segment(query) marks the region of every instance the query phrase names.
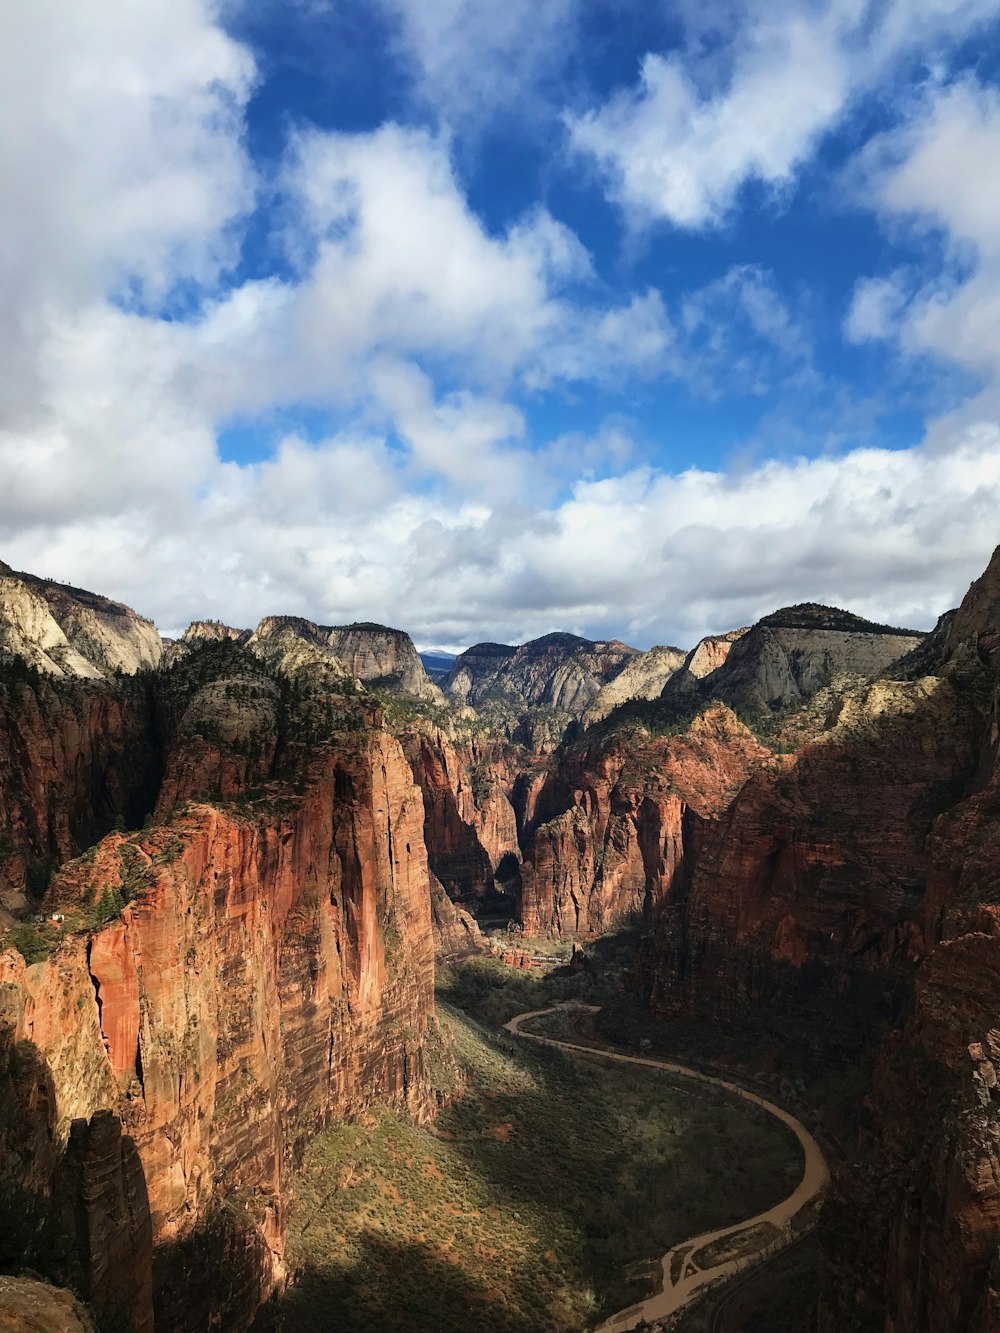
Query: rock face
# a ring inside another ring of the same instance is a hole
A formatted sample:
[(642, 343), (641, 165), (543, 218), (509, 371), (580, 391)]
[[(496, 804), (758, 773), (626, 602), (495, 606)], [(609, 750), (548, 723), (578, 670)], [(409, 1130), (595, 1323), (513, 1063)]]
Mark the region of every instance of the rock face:
[[(705, 826), (692, 871), (664, 898), (642, 964), (653, 1010), (665, 1016), (712, 1018), (733, 1028), (760, 1017), (773, 1039), (856, 1056), (881, 1031), (894, 1030), (881, 1049), (857, 1156), (838, 1171), (822, 1224), (826, 1265), (821, 1317), (824, 1333), (868, 1329), (884, 1333), (994, 1333), (1000, 1326), (1000, 1290), (994, 1259), (1000, 1234), (1000, 1135), (996, 1123), (1000, 995), (1000, 914), (995, 886), (1000, 839), (998, 671), (1000, 667), (1000, 552), (957, 611), (897, 666), (897, 678), (823, 683), (779, 737), (778, 753), (757, 767), (718, 820)], [(803, 628), (784, 613), (741, 638), (718, 673), (744, 707), (809, 693), (827, 675), (822, 636), (836, 635), (849, 670), (860, 672), (889, 659), (907, 637), (827, 624)]]
[(0, 800), (9, 842), (8, 873), (24, 877), (36, 852), (63, 861), (128, 810), (131, 828), (156, 806), (156, 821), (142, 833), (114, 833), (60, 870), (45, 895), (45, 913), (65, 916), (67, 934), (52, 956), (28, 966), (14, 949), (1, 956), (0, 1049), (31, 1054), (31, 1073), (17, 1075), (6, 1098), (0, 1068), (0, 1177), (29, 1194), (45, 1227), (60, 1237), (61, 1269), (88, 1298), (100, 1320), (145, 1332), (194, 1327), (247, 1328), (273, 1285), (281, 1281), (286, 1181), (302, 1145), (329, 1118), (389, 1100), (421, 1116), (431, 1107), (423, 1075), (423, 1038), (433, 1012), (433, 937), (422, 796), (398, 742), (381, 728), (381, 708), (339, 666), (284, 675), (232, 635), (205, 636), (153, 682), (48, 680), (14, 669), (0, 699)]
[(443, 697), (437, 687), (431, 683), (409, 635), (401, 631), (373, 624), (360, 624), (342, 627), (320, 626), (298, 617), (272, 616), (262, 620), (247, 643), (251, 650), (279, 667), (287, 674), (292, 674), (306, 666), (317, 667), (326, 662), (328, 671), (343, 677), (358, 679), (373, 687), (402, 692), (432, 703), (444, 703)]
[(431, 869), (453, 900), (468, 901), (485, 898), (493, 888), (495, 873), (504, 857), (520, 860), (518, 820), (511, 799), (515, 766), (503, 745), (472, 740), (454, 741), (440, 729), (425, 728), (406, 736), (404, 745), (414, 776), (422, 791), (425, 811), (424, 833)]
[(769, 753), (724, 706), (715, 705), (697, 718), (685, 736), (639, 739), (614, 736), (592, 748), (569, 753), (533, 799), (533, 815), (525, 830), (520, 918), (526, 933), (593, 934), (634, 912), (649, 911), (681, 891), (707, 826), (723, 812), (748, 775)]
[(0, 1333), (94, 1333), (93, 1325), (85, 1309), (70, 1291), (62, 1290), (28, 1277), (0, 1276)]
[(689, 657), (680, 649), (667, 646), (657, 646), (637, 655), (623, 667), (619, 674), (602, 687), (583, 715), (584, 724), (588, 725), (601, 720), (621, 704), (633, 699), (653, 699), (661, 694), (668, 680), (685, 665)]
[(618, 641), (591, 641), (572, 634), (552, 633), (515, 648), (495, 643), (476, 644), (456, 659), (444, 687), (454, 701), (472, 706), (499, 731), (526, 744), (532, 749), (552, 749), (562, 738), (568, 725), (582, 716), (605, 687), (640, 653)]
[(745, 632), (738, 632), (722, 664), (702, 677), (698, 692), (704, 697), (721, 699), (742, 715), (767, 713), (799, 704), (841, 674), (865, 679), (878, 675), (920, 645), (922, 634), (872, 624), (847, 612), (814, 604), (805, 604), (773, 613)]
[(203, 804), (144, 836), (106, 839), (94, 861), (71, 863), (50, 888), (48, 907), (70, 913), (109, 889), (131, 899), (119, 917), (92, 934), (72, 937), (51, 960), (19, 972), (16, 955), (6, 955), (8, 974), (19, 985), (14, 1038), (32, 1042), (51, 1073), (55, 1094), (54, 1139), (65, 1143), (72, 1122), (116, 1110), (127, 1128), (141, 1162), (158, 1261), (157, 1330), (189, 1328), (197, 1306), (183, 1257), (195, 1230), (210, 1253), (243, 1254), (241, 1278), (218, 1290), (198, 1317), (235, 1329), (247, 1327), (258, 1305), (282, 1274), (285, 1178), (298, 1146), (332, 1114), (346, 1114), (387, 1098), (423, 1112), (422, 1037), (433, 1008), (433, 948), (421, 797), (401, 752), (391, 737), (375, 732), (349, 756), (329, 745), (312, 760), (302, 798), (271, 803), (240, 818)]
[(442, 696), (431, 683), (409, 635), (401, 631), (373, 624), (358, 624), (331, 629), (327, 641), (349, 675), (370, 684), (385, 683), (420, 698), (437, 701)]
[(492, 952), (475, 919), (470, 913), (452, 901), (436, 877), (431, 875), (431, 907), (436, 956), (444, 959), (465, 957), (471, 954)]
[(1000, 550), (958, 609), (941, 627), (939, 671), (952, 688), (979, 709), (969, 781), (948, 793), (947, 809), (936, 818), (927, 844), (923, 931), (929, 956), (916, 975), (912, 1015), (882, 1048), (858, 1158), (839, 1177), (825, 1217), (826, 1280), (821, 1311), (824, 1333), (847, 1326), (875, 1327), (888, 1333), (948, 1333), (962, 1329), (991, 1333), (1000, 1328), (1000, 1290), (995, 1259), (1000, 1232), (1000, 1139), (996, 1069), (1000, 1055), (1000, 911), (995, 885), (1000, 836), (997, 709), (1000, 662)]
[(155, 733), (153, 705), (148, 684), (141, 679), (92, 684), (26, 673), (14, 664), (0, 671), (0, 907), (22, 911), (43, 893), (55, 866), (101, 837), (118, 819), (134, 827), (153, 806), (160, 780), (161, 756)]
[(724, 664), (733, 645), (737, 640), (749, 632), (748, 626), (721, 634), (705, 637), (689, 652), (682, 665), (666, 679), (661, 693), (664, 698), (679, 698), (697, 692), (699, 682)]
[(157, 666), (162, 653), (162, 642), (154, 626), (127, 607), (93, 593), (14, 571), (0, 562), (0, 652), (14, 655), (47, 675), (101, 679), (117, 671), (130, 674)]
[(974, 763), (976, 716), (946, 681), (926, 677), (916, 682), (874, 682), (841, 699), (822, 736), (793, 755), (777, 755), (753, 775), (705, 840), (687, 893), (664, 912), (650, 956), (652, 1006), (663, 1015), (699, 1013), (731, 1022), (764, 1004), (797, 1016), (797, 1021), (822, 1023), (826, 1006), (837, 1004), (836, 1041), (848, 1047), (862, 1043), (877, 1014), (890, 1019), (902, 1011), (914, 961), (924, 954), (922, 900), (926, 877), (924, 844), (939, 802), (967, 776)]

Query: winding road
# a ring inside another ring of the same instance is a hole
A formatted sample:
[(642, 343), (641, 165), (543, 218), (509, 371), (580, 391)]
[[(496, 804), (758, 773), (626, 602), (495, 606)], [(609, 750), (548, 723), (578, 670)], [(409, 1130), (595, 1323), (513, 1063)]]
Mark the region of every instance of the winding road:
[[(574, 1005), (570, 1002), (520, 1014), (504, 1025), (510, 1034), (539, 1044), (627, 1064), (636, 1064), (661, 1070), (719, 1088), (765, 1110), (792, 1130), (803, 1150), (805, 1164), (801, 1182), (787, 1198), (769, 1210), (731, 1226), (691, 1238), (672, 1248), (662, 1259), (662, 1279), (658, 1293), (615, 1314), (596, 1329), (593, 1333), (626, 1333), (641, 1322), (663, 1319), (685, 1306), (700, 1289), (713, 1282), (736, 1274), (767, 1258), (793, 1241), (792, 1221), (803, 1208), (821, 1194), (830, 1177), (826, 1160), (814, 1137), (798, 1119), (770, 1101), (732, 1081), (702, 1073), (693, 1068), (675, 1062), (626, 1054), (607, 1046), (578, 1044), (522, 1030), (522, 1024), (565, 1007), (597, 1011), (591, 1006)], [(770, 1239), (734, 1258), (713, 1262), (704, 1252), (712, 1243), (736, 1238), (755, 1229)]]

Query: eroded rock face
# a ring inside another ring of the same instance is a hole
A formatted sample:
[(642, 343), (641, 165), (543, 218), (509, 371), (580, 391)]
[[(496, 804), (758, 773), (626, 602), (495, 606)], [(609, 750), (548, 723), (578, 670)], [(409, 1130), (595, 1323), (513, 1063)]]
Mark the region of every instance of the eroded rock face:
[(583, 723), (588, 726), (603, 719), (619, 705), (633, 699), (654, 699), (661, 694), (668, 680), (686, 664), (688, 657), (683, 650), (668, 646), (657, 646), (636, 656), (624, 666), (617, 676), (603, 686), (583, 715)]
[(682, 665), (668, 677), (663, 686), (661, 693), (664, 698), (679, 698), (697, 692), (699, 682), (724, 664), (734, 643), (749, 631), (748, 626), (724, 633), (705, 637), (689, 652)]
[(707, 824), (719, 816), (750, 774), (769, 753), (727, 708), (716, 705), (697, 718), (686, 735), (641, 741), (620, 736), (568, 755), (532, 801), (532, 819), (525, 829), (520, 917), (526, 933), (592, 934), (635, 911), (648, 911), (681, 889)]
[(93, 1324), (85, 1308), (69, 1291), (57, 1288), (32, 1278), (0, 1275), (0, 1333), (67, 1333), (94, 1333)]
[(422, 790), (425, 810), (424, 832), (431, 869), (454, 900), (471, 900), (484, 897), (493, 888), (495, 871), (504, 857), (520, 858), (516, 813), (509, 794), (513, 785), (515, 765), (501, 744), (452, 739), (438, 728), (424, 728), (405, 737), (405, 750), (415, 778)]
[(91, 684), (20, 675), (11, 668), (0, 679), (0, 907), (21, 911), (43, 893), (54, 866), (95, 841), (119, 819), (135, 827), (152, 807), (160, 779), (160, 753), (155, 734), (152, 699), (147, 684), (140, 680)]
[(99, 680), (119, 671), (128, 674), (157, 666), (162, 653), (162, 643), (154, 625), (126, 606), (87, 591), (11, 570), (0, 562), (0, 652), (14, 655), (47, 675)]
[[(115, 1110), (126, 1127), (141, 1161), (161, 1276), (157, 1329), (189, 1327), (170, 1315), (178, 1274), (168, 1261), (200, 1225), (207, 1228), (204, 1244), (247, 1259), (241, 1283), (230, 1279), (226, 1308), (201, 1311), (198, 1318), (222, 1317), (224, 1327), (241, 1328), (282, 1273), (285, 1179), (297, 1149), (332, 1114), (356, 1112), (378, 1100), (394, 1100), (420, 1115), (429, 1108), (422, 1073), (422, 1037), (433, 1008), (433, 946), (421, 796), (396, 741), (378, 732), (365, 737), (350, 756), (327, 746), (312, 760), (304, 795), (238, 818), (204, 804), (141, 837), (108, 839), (94, 859), (72, 863), (51, 887), (48, 907), (68, 912), (110, 886), (135, 896), (119, 917), (92, 935), (72, 938), (47, 962), (8, 973), (17, 986), (16, 1039), (31, 1041), (51, 1074), (58, 1111), (53, 1135), (65, 1143), (73, 1121)], [(223, 1202), (240, 1225), (222, 1227), (218, 1213)]]
[[(444, 686), (452, 699), (472, 706), (500, 725), (507, 723), (508, 734), (515, 734), (518, 721), (530, 729), (537, 720), (530, 717), (530, 710), (545, 709), (551, 713), (552, 735), (547, 748), (554, 748), (570, 722), (581, 717), (607, 683), (616, 677), (638, 653), (620, 641), (591, 641), (572, 634), (553, 633), (518, 647), (489, 643), (475, 645), (457, 658)], [(526, 737), (530, 748), (539, 748), (536, 736)]]
[(859, 1155), (838, 1177), (824, 1216), (825, 1278), (821, 1313), (824, 1333), (854, 1325), (908, 1333), (995, 1333), (1000, 1327), (1000, 1287), (996, 1258), (1000, 1229), (1000, 1130), (997, 1076), (1000, 1048), (1000, 915), (995, 887), (1000, 831), (1000, 786), (997, 769), (997, 672), (1000, 665), (1000, 551), (939, 634), (939, 669), (954, 691), (979, 712), (969, 782), (941, 792), (945, 811), (936, 819), (926, 847), (927, 889), (923, 904), (923, 932), (929, 955), (915, 976), (913, 1013), (881, 1050)]
[(657, 925), (657, 941), (648, 953), (653, 1007), (664, 1016), (697, 1013), (737, 1022), (757, 1005), (780, 1005), (820, 1023), (825, 1005), (836, 1003), (839, 1016), (836, 1041), (857, 1047), (877, 1014), (890, 1018), (901, 1013), (914, 963), (924, 955), (923, 899), (926, 876), (925, 841), (940, 801), (965, 780), (975, 764), (976, 714), (946, 680), (927, 678), (914, 682), (874, 682), (841, 699), (825, 734), (793, 755), (777, 755), (752, 776), (720, 821), (707, 833), (687, 894), (670, 905)]
[(474, 953), (492, 953), (489, 943), (483, 936), (475, 919), (469, 912), (452, 901), (439, 881), (431, 875), (431, 907), (436, 955), (444, 959), (465, 957)]
[(248, 641), (250, 649), (290, 676), (305, 668), (313, 670), (325, 664), (337, 676), (357, 679), (373, 686), (411, 695), (431, 703), (443, 703), (441, 692), (431, 682), (408, 633), (375, 624), (363, 624), (341, 627), (320, 626), (298, 617), (272, 616), (262, 620)]

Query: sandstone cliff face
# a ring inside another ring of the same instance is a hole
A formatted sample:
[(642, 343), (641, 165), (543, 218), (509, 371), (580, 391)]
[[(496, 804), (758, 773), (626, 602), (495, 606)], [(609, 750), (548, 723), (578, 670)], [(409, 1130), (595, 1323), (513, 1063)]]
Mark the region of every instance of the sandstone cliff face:
[(93, 684), (45, 679), (11, 669), (0, 675), (0, 908), (26, 910), (30, 896), (40, 897), (55, 865), (97, 840), (118, 818), (135, 827), (152, 807), (161, 774), (150, 690), (143, 680)]
[(1000, 1004), (1000, 937), (977, 932), (941, 944), (917, 975), (914, 1013), (903, 1031), (892, 1036), (881, 1053), (858, 1157), (838, 1175), (822, 1221), (827, 1261), (821, 1312), (821, 1329), (871, 1328), (883, 1333), (994, 1333), (998, 1326), (997, 1240), (1000, 1235), (1000, 1130), (996, 1068), (1000, 1057), (1000, 1034), (995, 1026)]
[(638, 653), (619, 641), (599, 642), (587, 640), (575, 635), (554, 633), (512, 649), (505, 645), (487, 643), (476, 645), (457, 657), (445, 686), (452, 699), (486, 711), (486, 715), (521, 717), (527, 707), (552, 710), (560, 719), (563, 731), (568, 722), (582, 715), (606, 683), (616, 677)]
[(684, 736), (657, 739), (614, 736), (592, 748), (568, 754), (540, 790), (532, 794), (532, 816), (525, 828), (520, 919), (527, 933), (588, 934), (598, 932), (636, 911), (649, 911), (681, 890), (706, 827), (723, 812), (754, 768), (765, 760), (769, 753), (726, 708), (716, 705), (697, 718)]
[(294, 674), (304, 668), (316, 669), (325, 666), (328, 673), (362, 681), (374, 687), (404, 692), (431, 703), (444, 703), (442, 693), (429, 680), (409, 635), (383, 626), (363, 624), (334, 628), (316, 625), (299, 617), (271, 616), (262, 621), (247, 642), (251, 650), (288, 674)]
[(440, 701), (442, 697), (436, 686), (431, 683), (409, 635), (401, 631), (375, 625), (353, 625), (331, 630), (327, 641), (349, 675), (369, 683), (385, 682), (405, 692), (427, 700)]
[(602, 687), (583, 715), (584, 726), (603, 719), (617, 706), (631, 699), (654, 699), (660, 695), (668, 680), (685, 665), (688, 657), (682, 650), (667, 646), (658, 646), (636, 656), (623, 667), (619, 674)]
[(155, 668), (161, 659), (163, 648), (160, 636), (152, 622), (140, 616), (128, 606), (85, 590), (41, 579), (21, 572), (18, 577), (42, 598), (74, 649), (105, 674), (116, 671), (128, 674)]
[(130, 674), (157, 666), (162, 653), (161, 639), (153, 624), (124, 605), (89, 592), (14, 571), (0, 561), (0, 652), (16, 656), (47, 675), (99, 680), (117, 671)]
[(436, 956), (443, 959), (460, 958), (476, 953), (492, 953), (490, 945), (481, 933), (478, 923), (470, 913), (452, 901), (436, 877), (430, 875), (431, 908)]
[(427, 728), (408, 734), (403, 744), (415, 778), (422, 791), (425, 811), (424, 831), (430, 867), (453, 900), (473, 900), (485, 897), (492, 890), (495, 871), (504, 857), (520, 858), (516, 812), (509, 796), (514, 780), (514, 765), (503, 746), (490, 742), (453, 740), (438, 728)]
[(664, 698), (677, 698), (697, 692), (699, 682), (724, 664), (734, 643), (748, 632), (749, 626), (720, 634), (704, 637), (688, 654), (680, 668), (665, 680), (661, 693)]
[(52, 676), (74, 676), (97, 679), (104, 673), (72, 647), (62, 629), (52, 615), (44, 599), (31, 589), (5, 565), (0, 571), (0, 652), (23, 660), (39, 671)]
[(1000, 1127), (996, 1070), (1000, 1056), (1000, 908), (996, 885), (997, 852), (1000, 847), (1000, 787), (997, 770), (997, 675), (1000, 659), (1000, 551), (958, 609), (940, 628), (940, 670), (952, 689), (968, 701), (979, 719), (965, 798), (955, 786), (942, 793), (945, 811), (936, 819), (926, 847), (927, 889), (923, 903), (923, 934), (930, 955), (916, 974), (913, 1013), (881, 1050), (859, 1155), (839, 1176), (824, 1218), (826, 1272), (821, 1313), (823, 1330), (868, 1326), (885, 1333), (996, 1332), (1000, 1327), (1000, 1279), (995, 1262), (1000, 1231)]
[(946, 680), (927, 678), (914, 682), (878, 682), (858, 688), (827, 717), (825, 732), (794, 755), (781, 755), (755, 773), (704, 842), (688, 893), (665, 910), (647, 956), (654, 1009), (666, 1015), (698, 1013), (736, 1022), (763, 1004), (824, 1024), (824, 1008), (837, 1004), (837, 1043), (856, 1048), (877, 1016), (897, 1016), (908, 992), (913, 963), (924, 954), (923, 899), (926, 877), (925, 841), (936, 812), (975, 767), (977, 714)]
[[(433, 948), (421, 797), (399, 747), (389, 736), (363, 733), (351, 752), (328, 744), (314, 753), (300, 798), (283, 789), (245, 816), (198, 804), (169, 824), (127, 841), (113, 834), (93, 859), (74, 862), (54, 882), (47, 902), (70, 915), (102, 891), (116, 887), (131, 899), (119, 918), (92, 933), (71, 937), (52, 958), (25, 970), (16, 954), (6, 954), (8, 1009), (17, 1039), (32, 1042), (51, 1075), (54, 1091), (53, 1140), (66, 1143), (72, 1122), (114, 1110), (124, 1124), (141, 1162), (158, 1261), (157, 1330), (191, 1328), (193, 1317), (243, 1329), (282, 1271), (285, 1179), (298, 1147), (332, 1114), (347, 1114), (388, 1098), (423, 1113), (422, 1039), (433, 1005)], [(194, 1278), (225, 1255), (229, 1268), (225, 1281), (198, 1288)]]
[(40, 1333), (41, 1329), (53, 1333), (94, 1333), (93, 1325), (85, 1309), (71, 1292), (56, 1288), (28, 1277), (13, 1277), (0, 1275), (0, 1330), (4, 1333)]

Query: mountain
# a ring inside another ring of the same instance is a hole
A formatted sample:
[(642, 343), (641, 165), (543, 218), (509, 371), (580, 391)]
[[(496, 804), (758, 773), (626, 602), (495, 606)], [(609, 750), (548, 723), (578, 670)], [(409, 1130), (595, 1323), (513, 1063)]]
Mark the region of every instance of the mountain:
[(162, 654), (162, 643), (154, 625), (127, 606), (81, 589), (15, 571), (0, 561), (0, 652), (15, 656), (48, 675), (100, 679), (116, 672), (130, 674), (156, 666)]
[(843, 610), (814, 604), (803, 604), (781, 609), (751, 627), (701, 641), (682, 670), (667, 680), (663, 690), (664, 699), (719, 699), (742, 715), (764, 715), (799, 705), (839, 675), (867, 678), (878, 674), (918, 647), (925, 636), (921, 632), (878, 625)]

